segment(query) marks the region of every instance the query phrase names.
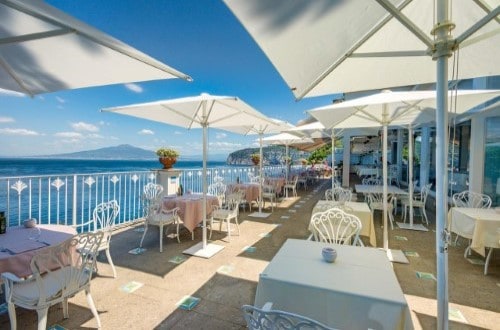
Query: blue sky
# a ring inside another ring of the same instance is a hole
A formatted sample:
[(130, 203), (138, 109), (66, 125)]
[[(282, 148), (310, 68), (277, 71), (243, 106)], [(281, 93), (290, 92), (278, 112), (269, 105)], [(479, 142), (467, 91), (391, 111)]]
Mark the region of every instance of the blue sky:
[[(195, 80), (191, 83), (178, 79), (122, 85), (105, 86), (43, 94), (34, 98), (22, 97), (0, 94), (0, 156), (20, 156), (53, 154), (71, 152), (124, 144), (128, 144), (153, 150), (161, 146), (175, 147), (184, 156), (201, 156), (202, 139), (200, 130), (190, 130), (125, 116), (98, 112), (101, 108), (194, 95), (204, 92), (217, 95), (230, 95), (239, 97), (266, 115), (287, 121), (293, 124), (306, 117), (305, 110), (330, 103), (333, 96), (307, 99), (297, 102), (276, 70), (226, 6), (219, 0), (157, 0), (145, 1), (123, 0), (89, 0), (83, 1), (49, 0), (48, 3), (161, 61), (189, 75)], [(209, 154), (227, 154), (232, 151), (256, 145), (255, 136), (240, 136), (211, 128), (209, 135)]]

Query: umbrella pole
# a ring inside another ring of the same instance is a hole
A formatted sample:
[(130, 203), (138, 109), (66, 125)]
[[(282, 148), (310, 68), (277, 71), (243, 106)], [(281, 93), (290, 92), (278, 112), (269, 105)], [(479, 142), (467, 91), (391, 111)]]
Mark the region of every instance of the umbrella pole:
[[(437, 58), (436, 97), (437, 102), (436, 115), (436, 136), (437, 140), (436, 145), (436, 224), (437, 288), (437, 329), (448, 329), (448, 285), (447, 281), (448, 267), (447, 240), (448, 233), (445, 229), (445, 222), (447, 210), (447, 196), (446, 189), (448, 181), (447, 174), (447, 136), (446, 136), (448, 124), (447, 112), (448, 78), (448, 56), (451, 51), (446, 52), (442, 50), (440, 53), (435, 55)], [(449, 25), (445, 24), (441, 25), (440, 24), (448, 21), (448, 0), (439, 0), (436, 5), (437, 9), (437, 25), (442, 27), (436, 29), (436, 43), (443, 41), (448, 40)]]
[(408, 127), (408, 134), (409, 154), (408, 161), (409, 173), (408, 177), (409, 177), (408, 183), (409, 183), (408, 189), (409, 187), (409, 220), (410, 226), (412, 229), (413, 225), (414, 216), (413, 207), (413, 192), (414, 194), (413, 187), (413, 130), (411, 124)]
[[(288, 168), (288, 163), (287, 165), (285, 161), (285, 179), (287, 184), (289, 180), (288, 175), (289, 177)], [(289, 155), (289, 145), (287, 144), (286, 143), (285, 148), (286, 159), (288, 159)], [(286, 194), (285, 198), (288, 198), (288, 189), (285, 189), (285, 194)]]
[(262, 167), (263, 154), (262, 143), (262, 133), (259, 133), (259, 147), (260, 145), (259, 152), (260, 157), (259, 166), (259, 200), (258, 205), (259, 209), (259, 213), (262, 213), (262, 202), (263, 204), (262, 195), (263, 184)]
[(207, 139), (207, 131), (208, 129), (207, 124), (203, 124), (203, 168), (202, 172), (203, 188), (203, 214), (202, 212), (203, 218), (203, 249), (206, 249), (207, 245), (207, 230), (206, 225), (207, 209), (206, 211), (207, 206), (207, 202), (206, 198), (207, 192)]
[(387, 124), (387, 104), (383, 104), (383, 137), (382, 160), (383, 164), (382, 169), (383, 169), (382, 173), (383, 179), (383, 223), (384, 227), (383, 234), (383, 247), (386, 251), (389, 249), (388, 244), (388, 218), (387, 220), (388, 215), (387, 210), (388, 210), (387, 197), (388, 192), (387, 181), (387, 131), (388, 131)]

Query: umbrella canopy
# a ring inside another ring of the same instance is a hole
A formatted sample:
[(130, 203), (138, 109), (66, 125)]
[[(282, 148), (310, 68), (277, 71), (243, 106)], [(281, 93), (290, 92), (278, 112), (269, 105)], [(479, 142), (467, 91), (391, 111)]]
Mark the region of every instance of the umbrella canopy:
[[(436, 81), (436, 70), (430, 58), (437, 49), (437, 37), (431, 36), (429, 31), (436, 31), (436, 0), (394, 1), (383, 0), (325, 1), (290, 1), (286, 0), (266, 1), (224, 0), (277, 69), (295, 96), (299, 99), (305, 96), (312, 96), (431, 83)], [(500, 74), (500, 38), (498, 16), (500, 12), (498, 0), (461, 1), (453, 5), (444, 28), (454, 28), (453, 33), (457, 38), (451, 38), (450, 47), (460, 50), (459, 79)], [(478, 24), (483, 18), (487, 19), (484, 26)]]
[(25, 94), (33, 95), (67, 89), (131, 82), (176, 78), (191, 80), (190, 77), (172, 68), (72, 17), (41, 1), (27, 0), (0, 0), (1, 29), (0, 38), (0, 88)]
[(260, 177), (259, 184), (259, 214), (254, 216), (262, 217), (266, 215), (262, 213), (262, 195), (263, 173), (262, 168), (263, 162), (263, 158), (262, 139), (264, 134), (275, 134), (284, 131), (293, 127), (293, 125), (283, 121), (272, 118), (268, 118), (270, 119), (268, 123), (254, 123), (250, 125), (245, 125), (233, 127), (226, 127), (225, 129), (232, 132), (245, 135), (259, 135), (259, 153), (260, 157), (259, 166), (259, 173)]
[[(383, 180), (384, 210), (383, 214), (384, 228), (383, 235), (384, 249), (388, 249), (387, 216), (387, 132), (388, 126), (401, 126), (416, 125), (430, 122), (435, 120), (434, 112), (432, 108), (436, 108), (436, 91), (423, 91), (399, 92), (383, 91), (383, 92), (315, 109), (309, 110), (309, 114), (321, 122), (325, 127), (336, 128), (371, 127), (383, 126), (383, 162)], [(448, 98), (456, 97), (457, 101), (455, 111), (460, 114), (500, 95), (500, 90), (460, 90), (455, 92), (449, 92)], [(340, 122), (334, 119), (337, 113), (344, 113), (348, 111), (352, 114)], [(410, 183), (410, 202), (412, 199), (412, 187)]]
[[(320, 1), (299, 2), (283, 0), (265, 1), (224, 0), (274, 64), (297, 98), (307, 96), (385, 88), (435, 82), (437, 98), (436, 131), (437, 144), (436, 149), (436, 245), (437, 267), (437, 329), (448, 329), (447, 242), (448, 237), (445, 227), (447, 212), (446, 188), (447, 180), (447, 101), (448, 79), (460, 79), (487, 76), (500, 75), (500, 34), (498, 17), (500, 13), (500, 0), (462, 1), (453, 4), (447, 0), (390, 1), (386, 0)], [(460, 55), (455, 77), (449, 77), (449, 58), (454, 52)]]
[(203, 182), (203, 197), (204, 201), (203, 214), (203, 240), (201, 244), (196, 246), (191, 250), (194, 255), (208, 258), (222, 249), (224, 247), (213, 244), (207, 245), (206, 218), (206, 197), (208, 184), (206, 171), (207, 153), (207, 136), (209, 127), (220, 128), (240, 126), (248, 125), (249, 122), (264, 125), (272, 121), (243, 101), (236, 97), (232, 96), (218, 96), (206, 94), (200, 94), (202, 95), (146, 103), (102, 109), (103, 111), (126, 115), (191, 129), (192, 128), (203, 128), (203, 170), (202, 174)]

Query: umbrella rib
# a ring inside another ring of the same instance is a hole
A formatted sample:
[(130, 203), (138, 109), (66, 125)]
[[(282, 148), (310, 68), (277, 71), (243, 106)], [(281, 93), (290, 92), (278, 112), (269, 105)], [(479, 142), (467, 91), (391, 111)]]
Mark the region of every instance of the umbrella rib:
[(3, 57), (0, 56), (0, 66), (4, 68), (4, 70), (8, 73), (9, 77), (10, 75), (22, 89), (26, 93), (32, 97), (35, 95), (28, 89), (24, 83), (7, 64), (4, 60)]
[(409, 30), (429, 48), (433, 48), (433, 42), (428, 36), (405, 15), (402, 13), (401, 9), (397, 8), (386, 0), (375, 0), (395, 18), (404, 26)]
[(414, 51), (402, 51), (380, 52), (359, 53), (351, 54), (350, 57), (353, 58), (372, 58), (379, 57), (377, 58), (388, 57), (407, 57), (424, 56), (428, 56), (428, 53), (426, 51), (416, 50)]
[(19, 43), (27, 41), (50, 38), (67, 34), (75, 33), (76, 29), (62, 28), (60, 29), (43, 32), (27, 34), (19, 36), (12, 37), (8, 37), (0, 39), (0, 45)]
[[(496, 8), (487, 14), (487, 15), (477, 22), (472, 26), (461, 34), (460, 36), (456, 38), (457, 43), (460, 44), (481, 28), (492, 20), (494, 19), (498, 22), (499, 21), (496, 17), (500, 14), (500, 6), (497, 6)], [(479, 6), (481, 7), (485, 9), (483, 6)]]
[[(153, 63), (139, 54), (133, 54), (124, 49), (115, 46), (105, 41), (83, 32), (79, 30), (75, 30), (75, 33), (79, 35), (97, 43), (103, 46), (148, 65), (177, 77), (188, 81), (192, 81), (191, 77), (183, 73), (163, 64), (159, 65), (157, 63)], [(34, 17), (51, 24), (67, 29), (72, 29), (72, 27), (46, 16), (41, 15), (35, 11), (32, 10), (7, 1), (2, 1), (5, 5)], [(120, 44), (121, 42), (117, 40)]]
[[(340, 65), (347, 59), (351, 57), (354, 52), (360, 47), (372, 36), (394, 17), (388, 13), (375, 26), (356, 42), (346, 51), (344, 56), (333, 63), (320, 75), (315, 79), (306, 87), (302, 93), (298, 95), (297, 99), (300, 100), (306, 95), (324, 79), (334, 70)], [(409, 4), (413, 0), (406, 0), (401, 3), (398, 7), (399, 10), (401, 10)]]
[(173, 108), (172, 108), (166, 104), (161, 104), (161, 107), (163, 107), (172, 112), (186, 119), (191, 121), (190, 125), (189, 125), (188, 129), (190, 129), (193, 121), (194, 121), (199, 124), (201, 124), (201, 123), (194, 120), (194, 117), (192, 117), (188, 116), (181, 112)]

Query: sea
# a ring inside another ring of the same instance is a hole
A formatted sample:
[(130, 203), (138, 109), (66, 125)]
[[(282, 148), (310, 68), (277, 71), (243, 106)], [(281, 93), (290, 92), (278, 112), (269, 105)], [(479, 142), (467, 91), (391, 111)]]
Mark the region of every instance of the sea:
[[(98, 173), (119, 172), (147, 171), (153, 169), (161, 169), (161, 164), (156, 160), (102, 160), (80, 159), (64, 159), (32, 158), (0, 158), (0, 177), (39, 176), (46, 175)], [(202, 160), (178, 160), (174, 167), (180, 169), (192, 169), (203, 168)], [(226, 161), (207, 161), (207, 168), (222, 167), (227, 167)]]

